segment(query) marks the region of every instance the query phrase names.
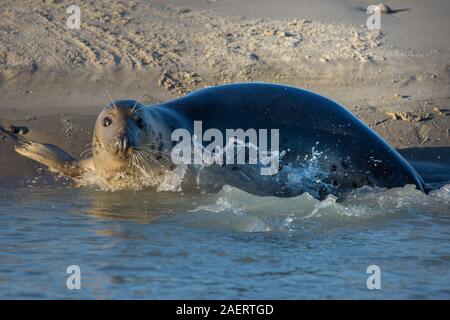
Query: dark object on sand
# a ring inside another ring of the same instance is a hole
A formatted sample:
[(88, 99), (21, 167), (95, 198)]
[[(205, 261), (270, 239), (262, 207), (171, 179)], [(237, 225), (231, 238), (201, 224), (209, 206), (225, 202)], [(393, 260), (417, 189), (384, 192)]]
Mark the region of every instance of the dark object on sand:
[(28, 133), (29, 131), (30, 130), (26, 127), (21, 127), (15, 126), (12, 124), (5, 129), (1, 128), (8, 133), (13, 134), (19, 134), (24, 135)]
[[(393, 14), (406, 11), (410, 11), (411, 10), (410, 8), (394, 9), (393, 9), (387, 5), (383, 4), (378, 4), (377, 6), (380, 11), (380, 13), (385, 14)], [(362, 11), (367, 12), (367, 8), (363, 7), (357, 7), (358, 10)]]

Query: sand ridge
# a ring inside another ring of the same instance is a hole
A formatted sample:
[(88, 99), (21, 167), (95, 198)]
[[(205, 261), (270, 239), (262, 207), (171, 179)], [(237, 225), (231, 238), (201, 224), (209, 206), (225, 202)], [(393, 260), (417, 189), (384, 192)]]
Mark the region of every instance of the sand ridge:
[(344, 24), (332, 25), (301, 19), (269, 20), (265, 19), (223, 18), (207, 12), (178, 7), (160, 7), (149, 4), (115, 0), (106, 2), (100, 1), (89, 1), (81, 6), (81, 30), (68, 30), (65, 24), (68, 16), (65, 11), (67, 4), (61, 1), (30, 1), (26, 6), (15, 7), (10, 0), (3, 2), (0, 32), (2, 39), (0, 47), (0, 71), (9, 72), (25, 69), (35, 72), (39, 69), (78, 68), (125, 68), (136, 69), (148, 67), (158, 67), (166, 69), (161, 71), (161, 85), (182, 94), (194, 88), (203, 81), (201, 74), (208, 78), (208, 74), (212, 72), (212, 82), (252, 80), (251, 73), (272, 68), (278, 69), (280, 79), (284, 74), (291, 74), (306, 70), (301, 66), (305, 63), (325, 63), (331, 61), (380, 61), (391, 55), (399, 55), (397, 51), (382, 48), (383, 36), (380, 31), (370, 31)]

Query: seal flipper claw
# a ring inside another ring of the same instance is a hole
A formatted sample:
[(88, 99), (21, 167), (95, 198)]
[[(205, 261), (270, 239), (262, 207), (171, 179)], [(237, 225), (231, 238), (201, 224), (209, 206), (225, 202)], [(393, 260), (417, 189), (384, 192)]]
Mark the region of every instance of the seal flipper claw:
[(61, 149), (54, 145), (48, 144), (41, 144), (36, 142), (20, 140), (17, 140), (17, 143), (15, 147), (15, 151), (22, 155), (40, 163), (48, 167), (50, 171), (62, 174), (71, 177), (77, 177), (82, 175), (83, 169), (78, 162), (78, 161)]

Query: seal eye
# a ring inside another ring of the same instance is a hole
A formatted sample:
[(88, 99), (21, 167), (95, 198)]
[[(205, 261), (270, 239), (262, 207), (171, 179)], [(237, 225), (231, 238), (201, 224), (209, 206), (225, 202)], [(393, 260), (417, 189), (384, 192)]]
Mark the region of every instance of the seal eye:
[(110, 117), (106, 117), (102, 120), (104, 121), (102, 122), (104, 127), (109, 127), (112, 123), (112, 119)]
[(142, 117), (139, 116), (135, 118), (136, 123), (139, 128), (142, 129), (145, 127), (144, 120), (143, 121)]

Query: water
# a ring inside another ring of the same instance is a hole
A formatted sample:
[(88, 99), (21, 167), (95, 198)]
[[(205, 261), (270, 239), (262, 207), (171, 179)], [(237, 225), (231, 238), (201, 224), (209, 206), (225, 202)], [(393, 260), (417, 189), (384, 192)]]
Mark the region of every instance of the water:
[[(135, 191), (105, 192), (86, 187), (74, 188), (61, 181), (42, 175), (37, 178), (0, 179), (0, 298), (13, 299), (90, 298), (161, 299), (241, 299), (364, 298), (370, 299), (393, 298), (450, 298), (450, 183), (441, 183), (436, 191), (426, 196), (410, 186), (390, 190), (374, 189), (361, 189), (339, 204), (331, 197), (320, 202), (307, 195), (288, 199), (257, 197), (229, 187), (215, 195), (195, 197), (163, 192)], [(66, 267), (77, 264), (81, 269), (81, 290), (68, 290), (66, 286)], [(367, 290), (368, 265), (378, 265), (381, 269), (381, 290)]]

